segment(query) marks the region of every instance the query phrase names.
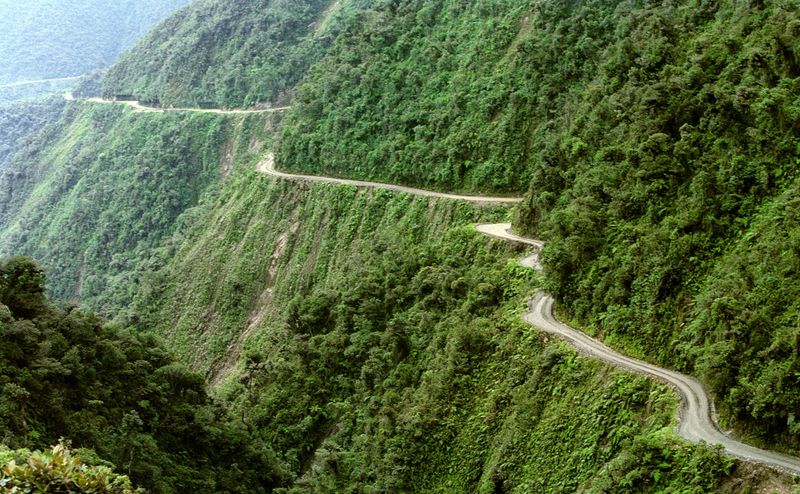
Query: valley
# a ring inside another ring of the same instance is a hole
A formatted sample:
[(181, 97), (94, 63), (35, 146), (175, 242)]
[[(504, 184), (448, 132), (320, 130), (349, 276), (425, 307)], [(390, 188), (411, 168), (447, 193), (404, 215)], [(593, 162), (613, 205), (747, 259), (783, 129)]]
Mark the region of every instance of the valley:
[[(791, 2), (703, 2), (372, 0), (178, 0), (161, 5), (185, 5), (138, 39), (113, 65), (49, 97), (0, 106), (0, 428), (0, 463), (22, 466), (0, 472), (0, 484), (24, 487), (46, 458), (75, 462), (76, 469), (49, 469), (53, 482), (115, 480), (129, 494), (138, 486), (152, 493), (213, 492), (297, 494), (306, 492), (391, 493), (797, 493), (800, 476), (800, 339), (797, 334), (800, 293), (800, 113), (800, 7)], [(89, 20), (69, 33), (91, 36)], [(133, 6), (116, 20), (138, 15)]]

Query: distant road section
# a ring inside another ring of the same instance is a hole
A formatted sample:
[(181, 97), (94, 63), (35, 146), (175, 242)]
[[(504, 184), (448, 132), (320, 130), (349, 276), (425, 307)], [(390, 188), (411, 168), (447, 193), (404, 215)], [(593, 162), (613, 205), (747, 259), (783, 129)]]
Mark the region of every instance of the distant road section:
[(257, 166), (257, 171), (272, 176), (289, 180), (347, 185), (366, 188), (375, 188), (406, 193), (419, 196), (450, 199), (482, 204), (511, 204), (520, 202), (523, 198), (515, 197), (500, 197), (473, 195), (464, 195), (431, 191), (415, 188), (384, 183), (354, 180), (334, 178), (323, 176), (296, 174), (278, 171), (274, 166), (274, 156), (271, 152)]
[(18, 87), (22, 87), (28, 85), (34, 85), (47, 83), (64, 82), (77, 80), (84, 76), (71, 76), (73, 77), (68, 77), (36, 80), (22, 81), (0, 85), (0, 89), (13, 88)]
[(241, 114), (270, 113), (288, 110), (290, 106), (261, 109), (227, 109), (182, 108), (166, 108), (146, 106), (138, 101), (132, 100), (113, 100), (96, 97), (79, 99), (75, 98), (72, 93), (64, 93), (64, 99), (68, 101), (81, 101), (98, 104), (113, 104), (129, 106), (138, 112), (165, 113), (172, 112), (185, 112), (215, 114)]
[[(527, 311), (523, 317), (525, 321), (540, 329), (563, 338), (580, 352), (620, 368), (651, 377), (668, 384), (677, 391), (681, 399), (678, 434), (691, 442), (722, 446), (727, 454), (746, 460), (763, 464), (791, 474), (800, 475), (800, 458), (757, 448), (740, 442), (721, 431), (717, 424), (712, 401), (702, 384), (695, 378), (678, 372), (662, 368), (644, 361), (626, 356), (610, 348), (601, 342), (557, 320), (553, 313), (553, 298), (540, 291), (529, 302)], [(541, 241), (522, 237), (511, 233), (511, 224), (477, 224), (476, 230), (492, 237), (534, 246), (534, 252), (519, 262), (524, 266), (542, 269), (538, 257), (539, 249), (544, 245)]]

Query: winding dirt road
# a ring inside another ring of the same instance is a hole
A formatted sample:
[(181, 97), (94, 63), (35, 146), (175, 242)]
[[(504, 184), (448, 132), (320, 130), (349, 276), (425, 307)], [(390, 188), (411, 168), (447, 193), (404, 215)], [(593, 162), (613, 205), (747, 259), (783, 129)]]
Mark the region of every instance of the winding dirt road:
[(513, 197), (499, 197), (464, 195), (430, 191), (421, 189), (384, 183), (344, 179), (321, 176), (286, 173), (276, 170), (274, 166), (274, 156), (271, 152), (256, 167), (257, 171), (274, 177), (298, 181), (319, 182), (369, 188), (376, 188), (406, 193), (419, 196), (450, 199), (482, 204), (511, 204), (520, 202), (523, 198)]
[[(553, 314), (553, 298), (539, 291), (529, 302), (528, 310), (524, 315), (525, 321), (543, 330), (560, 336), (581, 352), (615, 366), (660, 380), (672, 386), (678, 393), (681, 399), (680, 416), (678, 434), (689, 441), (722, 446), (726, 453), (742, 459), (764, 464), (800, 476), (800, 459), (786, 455), (756, 448), (740, 442), (721, 431), (716, 422), (713, 404), (702, 384), (693, 377), (659, 367), (649, 363), (623, 355), (581, 332), (557, 320)], [(274, 177), (298, 181), (319, 182), (389, 190), (427, 197), (442, 198), (485, 204), (512, 204), (522, 201), (517, 197), (498, 197), (465, 195), (437, 192), (391, 184), (280, 172), (274, 168), (274, 155), (270, 153), (257, 166), (257, 171)], [(541, 270), (538, 253), (543, 245), (541, 241), (522, 237), (511, 233), (511, 224), (477, 224), (476, 230), (492, 237), (533, 246), (535, 252), (519, 261), (523, 266)], [(238, 114), (276, 112), (289, 109), (285, 107), (258, 110), (237, 110), (178, 108), (155, 108), (145, 106), (136, 101), (116, 101), (97, 98), (90, 98), (82, 101), (103, 104), (125, 104), (141, 112), (188, 112), (226, 114)], [(68, 92), (64, 98), (70, 101), (74, 99)]]
[[(727, 454), (744, 460), (763, 464), (794, 475), (800, 475), (800, 458), (757, 448), (740, 442), (720, 430), (716, 420), (713, 402), (701, 382), (690, 376), (626, 356), (610, 348), (601, 342), (557, 320), (553, 312), (554, 299), (540, 291), (529, 302), (527, 311), (523, 317), (525, 321), (538, 328), (561, 337), (582, 353), (623, 369), (651, 377), (666, 383), (675, 389), (680, 397), (678, 435), (694, 443), (705, 443), (722, 446)], [(320, 176), (289, 174), (274, 169), (274, 156), (270, 154), (256, 166), (258, 171), (276, 177), (292, 180), (311, 181), (386, 189), (424, 196), (462, 200), (477, 203), (517, 203), (521, 198), (483, 197), (441, 193), (388, 184), (332, 178)], [(534, 251), (520, 261), (520, 265), (538, 270), (542, 269), (538, 254), (544, 243), (538, 240), (522, 237), (511, 233), (511, 223), (496, 224), (480, 224), (475, 227), (478, 232), (503, 240), (534, 246)]]
[[(173, 112), (184, 112), (214, 114), (243, 114), (270, 113), (288, 110), (290, 106), (277, 107), (264, 109), (221, 109), (213, 108), (209, 109), (181, 107), (182, 108), (163, 108), (146, 106), (135, 100), (110, 100), (97, 97), (78, 99), (81, 101), (98, 104), (117, 104), (129, 106), (137, 112), (162, 113)], [(64, 93), (64, 99), (68, 101), (76, 101), (76, 98), (70, 93)]]
[(47, 83), (64, 82), (81, 79), (80, 78), (84, 76), (70, 76), (72, 77), (53, 78), (49, 79), (31, 80), (13, 82), (0, 85), (0, 89), (20, 87), (28, 85), (34, 85)]
[[(553, 299), (540, 291), (529, 301), (528, 310), (523, 317), (525, 321), (536, 327), (565, 339), (580, 352), (621, 368), (657, 379), (670, 385), (678, 392), (681, 400), (678, 434), (689, 441), (722, 446), (727, 454), (746, 460), (764, 464), (795, 475), (800, 475), (800, 459), (786, 455), (753, 447), (740, 442), (721, 431), (716, 421), (713, 403), (703, 385), (693, 377), (659, 367), (649, 363), (623, 355), (581, 332), (557, 320), (553, 313)], [(535, 247), (534, 252), (519, 262), (524, 266), (541, 269), (538, 257), (539, 249), (544, 245), (541, 241), (520, 237), (511, 233), (511, 224), (476, 225), (476, 230), (487, 235), (504, 240), (527, 244)]]

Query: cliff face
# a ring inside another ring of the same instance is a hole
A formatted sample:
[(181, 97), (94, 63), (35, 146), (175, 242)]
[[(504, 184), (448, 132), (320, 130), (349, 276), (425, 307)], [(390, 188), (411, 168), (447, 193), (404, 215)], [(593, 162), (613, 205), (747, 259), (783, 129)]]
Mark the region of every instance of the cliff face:
[[(787, 1), (743, 4), (636, 2), (467, 2), (442, 0), (302, 2), (226, 2), (207, 0), (192, 4), (156, 28), (107, 75), (103, 91), (169, 106), (247, 107), (292, 101), (287, 112), (217, 115), (192, 112), (136, 112), (123, 105), (72, 101), (7, 159), (0, 202), (0, 250), (34, 255), (49, 269), (49, 290), (57, 299), (78, 301), (130, 329), (159, 335), (181, 361), (202, 375), (236, 422), (263, 445), (271, 462), (269, 483), (296, 492), (736, 492), (757, 487), (766, 473), (675, 437), (675, 395), (663, 385), (604, 366), (551, 339), (519, 320), (525, 301), (540, 286), (557, 296), (562, 314), (626, 353), (693, 372), (717, 393), (722, 420), (758, 441), (790, 451), (798, 446), (795, 317), (798, 296), (797, 149), (798, 8)], [(257, 164), (274, 150), (278, 168), (329, 176), (379, 180), (443, 190), (526, 195), (520, 205), (489, 207), (387, 191), (277, 179), (259, 172)], [(515, 263), (523, 251), (477, 234), (470, 225), (512, 219), (516, 228), (546, 240), (542, 278)]]

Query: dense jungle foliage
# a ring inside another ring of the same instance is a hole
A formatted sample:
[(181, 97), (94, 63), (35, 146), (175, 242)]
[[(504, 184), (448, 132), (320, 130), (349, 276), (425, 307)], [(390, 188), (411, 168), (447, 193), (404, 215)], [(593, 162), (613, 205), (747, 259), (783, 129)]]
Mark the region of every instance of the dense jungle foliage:
[[(359, 8), (347, 9), (342, 21), (346, 26), (324, 58), (314, 66), (298, 90), (278, 154), (278, 164), (289, 169), (418, 185), (436, 189), (510, 192), (526, 189), (530, 176), (531, 125), (545, 125), (559, 105), (556, 98), (576, 78), (560, 73), (556, 58), (569, 57), (568, 69), (577, 73), (583, 65), (592, 66), (600, 40), (573, 47), (568, 42), (587, 30), (597, 30), (598, 39), (614, 18), (599, 2), (581, 2), (578, 11), (601, 9), (607, 25), (588, 22), (582, 27), (569, 13), (571, 2), (549, 2), (509, 0), (468, 2), (456, 0), (413, 0), (402, 2), (367, 2)], [(559, 36), (545, 36), (545, 28), (559, 29)]]
[(133, 45), (150, 27), (187, 2), (188, 0), (28, 0), (22, 2), (15, 0), (0, 0), (0, 61), (0, 84), (80, 75), (102, 66), (111, 65), (120, 53)]
[(578, 2), (471, 2), (418, 0), (405, 2), (377, 2), (357, 12), (328, 53), (301, 84), (279, 148), (278, 166), (310, 172), (394, 181), (448, 189), (508, 191), (530, 189), (516, 219), (517, 228), (547, 240), (548, 287), (576, 320), (638, 355), (699, 374), (720, 397), (729, 425), (800, 452), (800, 361), (797, 356), (797, 220), (792, 212), (800, 162), (800, 5), (791, 1), (739, 2), (666, 2), (590, 0)]
[(712, 450), (683, 443), (672, 436), (676, 400), (670, 390), (652, 381), (611, 370), (545, 338), (521, 321), (520, 312), (536, 281), (533, 271), (517, 266), (514, 251), (504, 242), (488, 240), (468, 227), (474, 221), (498, 221), (505, 213), (501, 208), (479, 209), (454, 202), (423, 199), (400, 194), (324, 185), (306, 186), (259, 176), (245, 160), (213, 201), (198, 208), (195, 225), (184, 232), (176, 256), (147, 280), (128, 318), (138, 326), (155, 329), (197, 370), (211, 369), (207, 378), (276, 452), (283, 468), (292, 473), (289, 492), (576, 492), (679, 492), (726, 492), (725, 481), (733, 471), (733, 463)]
[(24, 103), (8, 103), (0, 104), (0, 170), (4, 169), (7, 163), (22, 147), (46, 125), (56, 120), (59, 116), (64, 104), (63, 99), (59, 97), (46, 100), (31, 101)]
[(529, 199), (522, 209), (517, 226), (547, 238), (548, 287), (576, 319), (631, 352), (695, 373), (713, 389), (729, 425), (800, 452), (800, 363), (797, 334), (800, 236), (796, 206), (800, 159), (800, 3), (775, 1), (668, 4), (647, 4), (616, 25), (597, 72), (585, 90), (570, 92), (570, 114), (553, 120), (551, 138), (535, 157)]
[(141, 101), (157, 102), (164, 106), (193, 106), (246, 107), (258, 104), (286, 104), (292, 89), (309, 67), (321, 56), (333, 37), (329, 19), (337, 13), (334, 0), (236, 0), (225, 2), (214, 0), (198, 0), (157, 27), (113, 67), (104, 82), (104, 96), (133, 95)]
[(27, 450), (12, 450), (0, 445), (0, 486), (4, 492), (17, 493), (27, 492), (65, 494), (76, 492), (98, 494), (145, 494), (143, 489), (134, 489), (128, 477), (116, 474), (106, 465), (97, 465), (85, 462), (85, 458), (78, 453), (70, 449), (68, 444), (60, 443), (48, 451), (34, 452)]
[(147, 269), (146, 262), (167, 237), (175, 231), (177, 218), (200, 199), (219, 180), (226, 129), (224, 117), (215, 115), (181, 114), (139, 114), (118, 106), (76, 103), (69, 104), (56, 120), (24, 143), (21, 150), (7, 161), (0, 173), (0, 254), (7, 255), (22, 253), (37, 258), (49, 271), (48, 292), (58, 300), (77, 301), (106, 315), (112, 315), (114, 309), (127, 303), (137, 288), (138, 272)]
[[(643, 1), (379, 0), (229, 2), (201, 0), (169, 19), (115, 67), (103, 84), (106, 94), (129, 94), (164, 105), (245, 106), (294, 98), (288, 117), (137, 113), (112, 105), (68, 104), (58, 120), (10, 150), (0, 182), (0, 252), (35, 254), (49, 270), (51, 294), (102, 311), (127, 331), (113, 330), (73, 307), (47, 309), (100, 326), (119, 347), (132, 341), (158, 357), (151, 367), (174, 366), (149, 335), (162, 336), (180, 361), (202, 374), (224, 406), (207, 401), (200, 378), (181, 369), (197, 399), (211, 410), (179, 425), (211, 429), (220, 441), (246, 441), (261, 476), (244, 472), (245, 483), (285, 492), (750, 492), (759, 488), (751, 470), (706, 447), (687, 444), (674, 436), (676, 398), (667, 387), (587, 359), (519, 321), (525, 299), (541, 284), (558, 298), (562, 314), (629, 353), (695, 373), (717, 393), (723, 423), (770, 445), (800, 451), (798, 302), (800, 269), (798, 106), (800, 7), (794, 2)], [(516, 265), (514, 247), (479, 236), (469, 224), (510, 219), (512, 212), (372, 190), (271, 180), (255, 171), (255, 163), (277, 144), (279, 167), (456, 190), (528, 193), (513, 217), (518, 230), (546, 239), (544, 279)], [(185, 478), (229, 480), (243, 467), (224, 449), (211, 461), (181, 453), (183, 436), (167, 440), (143, 425), (155, 461), (135, 467), (114, 441), (89, 446), (142, 485), (180, 492)], [(38, 410), (10, 440), (12, 447), (46, 448), (59, 439), (106, 441), (109, 428), (57, 423)], [(46, 361), (21, 374), (30, 379), (66, 366), (45, 325), (34, 341)], [(128, 432), (133, 421), (105, 402), (87, 410)], [(42, 400), (78, 399), (46, 388)], [(138, 379), (167, 379), (156, 369)], [(53, 319), (34, 318), (30, 329)]]
[(0, 427), (4, 431), (3, 444), (15, 448), (45, 448), (66, 436), (78, 447), (89, 448), (102, 458), (110, 461), (139, 485), (155, 492), (264, 492), (279, 479), (270, 451), (247, 431), (243, 425), (229, 416), (225, 408), (208, 397), (203, 379), (174, 361), (152, 336), (117, 329), (74, 307), (57, 307), (44, 297), (44, 273), (30, 258), (5, 258), (0, 264)]

